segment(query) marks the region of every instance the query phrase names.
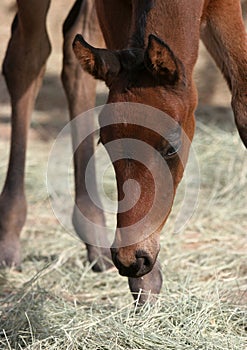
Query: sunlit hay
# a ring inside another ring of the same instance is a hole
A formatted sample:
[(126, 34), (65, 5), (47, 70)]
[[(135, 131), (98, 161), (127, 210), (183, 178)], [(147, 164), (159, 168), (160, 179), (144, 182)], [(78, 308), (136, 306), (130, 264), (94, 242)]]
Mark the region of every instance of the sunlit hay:
[[(100, 288), (98, 292), (98, 298), (93, 301), (78, 299), (76, 295), (71, 296), (71, 301), (62, 294), (60, 296), (42, 288), (38, 284), (27, 285), (11, 296), (6, 297), (2, 307), (0, 341), (2, 348), (11, 349), (70, 349), (183, 349), (211, 348), (216, 349), (245, 349), (246, 341), (246, 309), (232, 304), (228, 304), (218, 300), (206, 301), (183, 290), (175, 292), (165, 288), (163, 294), (157, 298), (157, 303), (153, 305), (146, 304), (143, 308), (139, 309), (134, 306), (132, 302), (125, 300), (125, 303), (120, 303), (116, 300), (114, 304), (109, 301), (102, 303), (100, 299)], [(114, 279), (111, 279), (111, 288), (114, 284)], [(116, 298), (122, 298), (119, 294)]]
[[(90, 265), (87, 261), (85, 248), (75, 235), (68, 234), (59, 224), (53, 216), (47, 196), (44, 176), (48, 152), (51, 145), (37, 141), (29, 152), (27, 172), (27, 194), (30, 205), (27, 224), (22, 235), (23, 256), (22, 273), (12, 270), (0, 272), (0, 349), (62, 349), (122, 350), (129, 349), (166, 349), (170, 350), (215, 349), (245, 350), (247, 346), (247, 273), (246, 259), (247, 245), (247, 207), (246, 203), (247, 173), (246, 152), (240, 142), (237, 133), (232, 134), (224, 132), (216, 127), (209, 127), (199, 122), (194, 144), (200, 167), (201, 185), (198, 208), (185, 229), (177, 234), (173, 234), (174, 220), (179, 210), (183, 193), (183, 183), (178, 194), (170, 220), (162, 232), (160, 257), (163, 273), (163, 288), (155, 304), (137, 308), (133, 303), (127, 284), (127, 279), (120, 276), (114, 269), (100, 274), (93, 273)], [(6, 159), (2, 160), (0, 168), (0, 180), (2, 184), (4, 177)]]

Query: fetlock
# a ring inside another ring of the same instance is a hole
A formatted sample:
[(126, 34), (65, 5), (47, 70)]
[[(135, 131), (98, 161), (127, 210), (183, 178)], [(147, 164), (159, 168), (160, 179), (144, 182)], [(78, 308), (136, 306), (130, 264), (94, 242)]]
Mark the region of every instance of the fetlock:
[(25, 222), (27, 209), (25, 197), (23, 195), (12, 197), (5, 192), (3, 192), (0, 197), (0, 267), (9, 266), (16, 266), (20, 264), (20, 233), (23, 227)]
[(110, 248), (110, 244), (104, 232), (106, 225), (104, 216), (102, 211), (101, 211), (95, 206), (85, 198), (77, 202), (77, 204), (74, 209), (73, 216), (73, 224), (76, 232), (83, 242), (86, 244), (88, 256), (88, 261), (94, 264), (92, 268), (95, 272), (98, 272), (106, 270), (113, 266), (111, 258)]

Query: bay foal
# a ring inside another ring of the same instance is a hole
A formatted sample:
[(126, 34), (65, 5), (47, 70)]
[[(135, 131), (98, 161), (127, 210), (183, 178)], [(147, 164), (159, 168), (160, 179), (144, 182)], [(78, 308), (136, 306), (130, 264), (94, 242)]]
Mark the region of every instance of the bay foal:
[[(95, 99), (95, 78), (104, 80), (109, 88), (108, 103), (123, 102), (131, 102), (148, 105), (159, 109), (173, 118), (191, 141), (194, 133), (194, 112), (197, 102), (197, 94), (193, 79), (193, 70), (198, 54), (198, 48), (200, 36), (222, 72), (232, 93), (232, 105), (238, 130), (243, 143), (247, 145), (247, 39), (241, 12), (240, 2), (236, 0), (148, 0), (95, 0), (77, 0), (64, 23), (64, 60), (62, 79), (68, 100), (70, 115), (72, 119), (80, 113), (93, 107)], [(45, 64), (51, 50), (45, 23), (50, 0), (33, 0), (25, 1), (17, 0), (18, 14), (12, 26), (12, 33), (3, 65), (3, 71), (11, 97), (12, 111), (12, 127), (10, 160), (6, 179), (0, 199), (0, 260), (2, 265), (20, 265), (20, 247), (19, 236), (26, 219), (26, 204), (24, 188), (24, 172), (26, 143), (30, 117), (45, 69)], [(140, 288), (156, 293), (160, 291), (162, 278), (157, 261), (159, 249), (159, 235), (170, 211), (177, 186), (182, 177), (189, 150), (189, 146), (179, 132), (175, 130), (175, 147), (165, 140), (143, 128), (133, 128), (130, 115), (126, 115), (126, 125), (115, 125), (114, 114), (111, 116), (113, 124), (101, 129), (101, 142), (105, 145), (114, 140), (134, 137), (150, 145), (159, 152), (167, 163), (173, 180), (173, 189), (169, 188), (164, 175), (160, 177), (163, 187), (162, 198), (169, 194), (169, 204), (165, 203), (162, 224), (145, 239), (141, 228), (135, 233), (138, 243), (125, 246), (121, 246), (123, 228), (141, 219), (144, 208), (152, 202), (155, 191), (151, 174), (139, 163), (125, 158), (113, 163), (116, 173), (119, 201), (124, 197), (123, 186), (128, 179), (134, 179), (140, 183), (141, 193), (138, 203), (128, 212), (118, 212), (115, 246), (111, 249), (113, 260), (122, 275), (128, 276), (131, 292), (138, 292)], [(76, 206), (98, 225), (104, 224), (104, 215), (91, 201), (86, 190), (84, 174), (88, 161), (93, 153), (93, 138), (89, 137), (74, 153)], [(100, 271), (108, 267), (109, 250), (86, 244), (90, 261), (97, 259), (94, 269)], [(73, 221), (76, 231), (84, 239), (95, 232), (86, 232), (80, 224), (77, 210), (74, 211)], [(74, 142), (81, 136), (73, 132)], [(104, 41), (107, 49), (98, 49), (94, 47), (102, 47)], [(100, 246), (106, 246), (103, 237)], [(152, 217), (152, 222), (161, 218)], [(92, 121), (88, 120), (88, 128)]]

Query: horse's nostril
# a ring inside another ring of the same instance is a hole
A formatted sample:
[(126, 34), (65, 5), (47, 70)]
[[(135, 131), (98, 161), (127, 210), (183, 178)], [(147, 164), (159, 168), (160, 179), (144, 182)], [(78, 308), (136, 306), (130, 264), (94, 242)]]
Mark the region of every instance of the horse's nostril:
[(143, 275), (147, 273), (151, 270), (153, 265), (152, 260), (149, 255), (145, 252), (141, 251), (137, 251), (135, 257), (136, 255), (136, 260), (138, 268), (137, 271), (136, 276), (138, 277)]
[(133, 277), (140, 277), (151, 271), (154, 263), (152, 259), (145, 251), (141, 251), (141, 250), (136, 252), (135, 257), (136, 260), (134, 262), (130, 262), (130, 266), (126, 266), (121, 260), (118, 252), (117, 249), (111, 248), (112, 255), (113, 261), (115, 265), (118, 269), (120, 274), (124, 276)]
[(146, 265), (150, 265), (151, 263), (151, 259), (148, 253), (144, 251), (140, 250), (138, 250), (135, 255), (136, 259), (143, 259), (145, 264)]

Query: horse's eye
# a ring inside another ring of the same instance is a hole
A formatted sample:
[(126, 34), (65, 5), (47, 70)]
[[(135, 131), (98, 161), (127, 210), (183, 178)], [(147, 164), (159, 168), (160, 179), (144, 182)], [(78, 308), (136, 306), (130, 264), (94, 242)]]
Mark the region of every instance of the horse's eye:
[(181, 146), (181, 140), (178, 140), (178, 141), (168, 144), (163, 148), (159, 150), (160, 154), (165, 158), (163, 159), (169, 159), (175, 156), (178, 152)]
[(166, 154), (165, 155), (166, 157), (170, 157), (176, 154), (177, 152), (176, 147), (175, 149), (172, 145), (168, 150)]

